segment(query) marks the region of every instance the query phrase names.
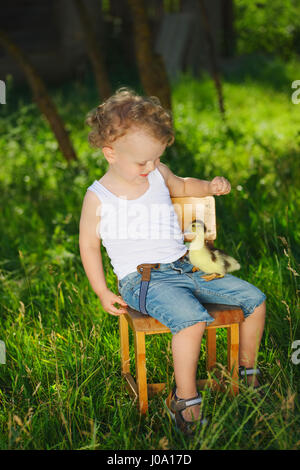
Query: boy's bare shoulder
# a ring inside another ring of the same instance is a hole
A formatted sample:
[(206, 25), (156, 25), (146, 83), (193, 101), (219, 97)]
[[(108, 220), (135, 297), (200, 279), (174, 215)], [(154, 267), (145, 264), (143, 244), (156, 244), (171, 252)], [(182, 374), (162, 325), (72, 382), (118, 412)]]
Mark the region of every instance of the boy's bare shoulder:
[(83, 218), (88, 219), (95, 219), (95, 218), (100, 216), (101, 206), (101, 201), (93, 191), (87, 190), (87, 191), (84, 197), (82, 206), (81, 219)]
[(96, 194), (89, 190), (85, 194), (83, 201), (81, 214), (79, 226), (79, 240), (81, 246), (88, 246), (98, 248), (99, 246), (100, 238), (98, 230), (99, 227), (101, 203)]
[(164, 164), (160, 162), (161, 163), (157, 166), (160, 172), (164, 178), (167, 188), (168, 187), (170, 194), (171, 197), (181, 197), (185, 196), (185, 186), (184, 181), (185, 179), (176, 175)]
[(158, 169), (162, 175), (167, 185), (167, 182), (169, 177), (172, 173), (168, 166), (161, 162), (160, 162), (158, 166)]
[(83, 200), (83, 206), (97, 206), (101, 205), (101, 201), (93, 191), (87, 190)]

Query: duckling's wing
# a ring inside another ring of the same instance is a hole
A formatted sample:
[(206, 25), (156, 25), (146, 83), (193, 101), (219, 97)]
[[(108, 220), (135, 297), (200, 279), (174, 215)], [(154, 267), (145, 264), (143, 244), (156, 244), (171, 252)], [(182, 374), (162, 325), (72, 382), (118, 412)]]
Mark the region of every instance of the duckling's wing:
[(223, 263), (224, 268), (225, 272), (227, 272), (240, 269), (240, 265), (237, 260), (236, 260), (232, 257), (222, 250), (214, 247), (210, 247), (210, 249), (214, 254), (215, 260), (219, 259), (218, 260), (218, 261)]
[(211, 254), (212, 261), (216, 261), (220, 259), (225, 259), (222, 257), (227, 257), (228, 255), (223, 251), (215, 247), (208, 246), (206, 247), (210, 250)]
[(229, 256), (229, 255), (222, 250), (218, 248), (214, 247), (208, 246), (211, 251), (214, 252), (215, 252), (216, 256), (218, 253), (222, 255)]

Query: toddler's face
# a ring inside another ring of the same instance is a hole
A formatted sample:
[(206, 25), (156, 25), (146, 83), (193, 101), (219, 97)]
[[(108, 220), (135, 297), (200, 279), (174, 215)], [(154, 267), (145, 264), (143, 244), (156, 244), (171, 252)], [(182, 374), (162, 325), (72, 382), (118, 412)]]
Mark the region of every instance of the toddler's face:
[[(109, 157), (106, 150), (106, 157), (109, 162), (113, 172), (128, 183), (137, 184), (142, 184), (149, 172), (153, 171), (160, 164), (160, 158), (165, 150), (166, 146), (143, 130), (141, 129), (131, 129), (123, 136), (119, 138), (108, 147), (106, 149), (109, 149)], [(105, 148), (102, 150), (105, 154)]]

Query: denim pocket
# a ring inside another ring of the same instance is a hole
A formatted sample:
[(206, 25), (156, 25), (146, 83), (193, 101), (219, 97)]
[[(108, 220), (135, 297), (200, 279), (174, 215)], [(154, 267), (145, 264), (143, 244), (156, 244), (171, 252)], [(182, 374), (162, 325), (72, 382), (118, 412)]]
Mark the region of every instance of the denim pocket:
[(171, 269), (180, 272), (181, 274), (186, 273), (192, 273), (193, 267), (194, 267), (192, 264), (185, 260), (180, 261), (180, 260), (175, 261), (177, 262), (171, 263)]
[(137, 272), (135, 276), (131, 276), (127, 279), (121, 280), (119, 283), (119, 290), (124, 292), (125, 290), (127, 291), (131, 291), (135, 289), (136, 287), (140, 285), (140, 276)]

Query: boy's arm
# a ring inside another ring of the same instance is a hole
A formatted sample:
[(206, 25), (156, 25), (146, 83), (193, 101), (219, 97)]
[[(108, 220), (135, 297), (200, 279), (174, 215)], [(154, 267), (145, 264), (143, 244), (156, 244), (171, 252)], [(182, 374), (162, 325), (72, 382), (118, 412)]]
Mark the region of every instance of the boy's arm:
[[(113, 315), (118, 316), (127, 312), (127, 305), (120, 295), (118, 296), (108, 289), (106, 284), (100, 247), (101, 240), (97, 230), (100, 219), (100, 214), (101, 203), (95, 194), (91, 191), (87, 191), (83, 203), (80, 222), (79, 233), (79, 242), (81, 259), (87, 276), (92, 288), (99, 298), (105, 311)], [(121, 307), (115, 307), (115, 304), (119, 305)]]
[(81, 260), (90, 283), (94, 291), (98, 296), (107, 289), (104, 273), (100, 247), (101, 241), (99, 236), (97, 233), (97, 227), (100, 222), (100, 217), (95, 214), (100, 214), (101, 203), (95, 194), (90, 191), (87, 191), (83, 203), (79, 228), (79, 243)]
[(163, 176), (170, 193), (170, 197), (183, 197), (187, 196), (202, 197), (212, 195), (217, 195), (228, 194), (231, 189), (230, 183), (223, 177), (216, 176), (212, 181), (201, 180), (196, 178), (188, 177), (185, 178), (177, 176), (164, 164), (160, 163), (158, 167), (159, 170)]

